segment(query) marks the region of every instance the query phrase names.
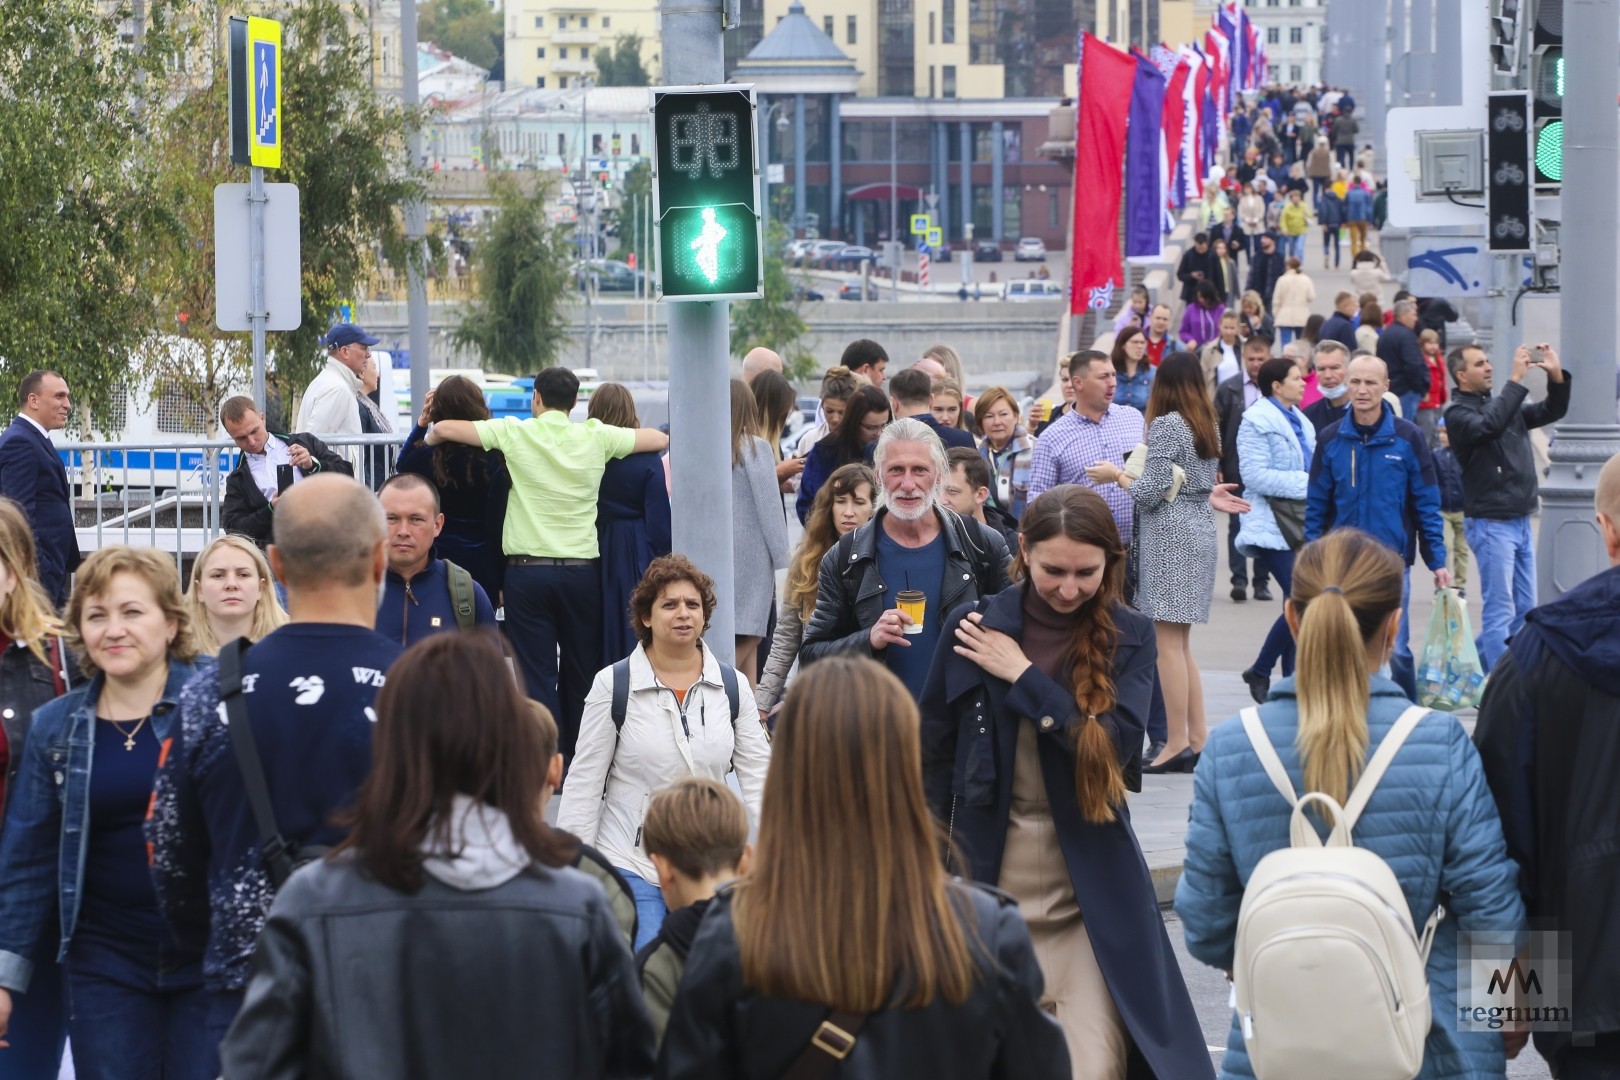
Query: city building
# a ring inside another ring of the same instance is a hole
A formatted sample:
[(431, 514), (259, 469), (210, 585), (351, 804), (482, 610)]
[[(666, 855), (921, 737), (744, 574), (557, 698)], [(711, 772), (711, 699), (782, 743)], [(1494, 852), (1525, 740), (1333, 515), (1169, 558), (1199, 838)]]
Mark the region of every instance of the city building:
[(440, 171), (499, 169), (539, 170), (560, 176), (579, 170), (582, 158), (591, 174), (606, 173), (616, 189), (630, 167), (650, 154), (649, 90), (638, 87), (609, 87), (550, 90), (519, 86), (509, 90), (491, 90), (457, 102), (446, 102), (429, 122), (424, 139), (430, 167)]
[(418, 78), (419, 98), (422, 103), (459, 101), (482, 94), (489, 77), (488, 70), (452, 54), (430, 43), (424, 43), (418, 49)]
[(505, 73), (507, 86), (548, 90), (575, 88), (597, 72), (597, 60), (603, 52), (612, 50), (617, 38), (627, 33), (640, 36), (642, 63), (655, 83), (658, 79), (660, 60), (659, 49), (658, 0), (505, 0)]
[[(1264, 43), (1268, 64), (1266, 82), (1296, 85), (1314, 85), (1323, 82), (1326, 24), (1326, 0), (1251, 0), (1245, 5), (1248, 16)], [(1216, 12), (1217, 4), (1210, 0), (1199, 0), (1197, 17), (1200, 25), (1207, 26)]]

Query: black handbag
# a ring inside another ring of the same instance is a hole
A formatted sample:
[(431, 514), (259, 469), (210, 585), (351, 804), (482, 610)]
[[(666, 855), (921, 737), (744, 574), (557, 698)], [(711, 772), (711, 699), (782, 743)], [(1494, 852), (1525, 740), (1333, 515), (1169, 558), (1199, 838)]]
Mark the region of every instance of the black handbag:
[(1267, 501), (1282, 537), (1291, 551), (1297, 551), (1305, 543), (1305, 525), (1306, 501), (1301, 499), (1291, 499), (1268, 497)]

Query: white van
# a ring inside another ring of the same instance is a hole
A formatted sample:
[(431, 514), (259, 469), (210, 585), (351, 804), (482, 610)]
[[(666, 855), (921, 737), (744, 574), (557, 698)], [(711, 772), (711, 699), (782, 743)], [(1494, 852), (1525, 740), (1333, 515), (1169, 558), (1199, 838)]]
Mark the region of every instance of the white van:
[(1066, 290), (1060, 283), (1051, 280), (1031, 279), (1009, 281), (1006, 285), (1005, 299), (1009, 301), (1025, 301), (1059, 299), (1066, 296)]

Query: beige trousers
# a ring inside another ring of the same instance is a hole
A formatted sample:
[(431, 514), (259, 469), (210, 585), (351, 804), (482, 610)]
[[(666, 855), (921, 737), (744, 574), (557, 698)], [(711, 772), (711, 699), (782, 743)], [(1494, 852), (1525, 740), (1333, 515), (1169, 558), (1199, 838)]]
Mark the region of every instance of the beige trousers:
[(1124, 1080), (1130, 1042), (1094, 954), (1072, 886), (1068, 868), (1052, 820), (1039, 767), (1034, 726), (1028, 719), (1021, 721), (1014, 772), (1013, 797), (998, 887), (1016, 898), (1020, 913), (1026, 921), (1046, 986), (1039, 1005), (1055, 1015), (1067, 1042), (1075, 1080)]

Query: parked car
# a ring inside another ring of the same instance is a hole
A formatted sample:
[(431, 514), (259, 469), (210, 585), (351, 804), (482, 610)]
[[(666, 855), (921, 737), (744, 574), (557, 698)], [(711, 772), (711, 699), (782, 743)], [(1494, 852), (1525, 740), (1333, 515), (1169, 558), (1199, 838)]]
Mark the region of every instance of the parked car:
[(594, 260), (576, 264), (576, 279), (581, 290), (587, 288), (587, 283), (594, 280), (596, 293), (613, 292), (624, 292), (633, 293), (645, 287), (646, 275), (644, 271), (633, 269), (626, 263), (618, 260)]
[(807, 239), (796, 239), (788, 241), (784, 246), (783, 253), (784, 259), (790, 263), (797, 264), (805, 258), (811, 246), (814, 242)]
[(1007, 281), (1004, 299), (1011, 301), (1031, 301), (1063, 298), (1066, 294), (1065, 287), (1056, 281), (1037, 279)]
[(830, 266), (832, 257), (842, 252), (847, 245), (840, 241), (819, 240), (813, 242), (806, 254), (805, 262), (814, 266)]
[(858, 268), (862, 262), (875, 260), (877, 253), (869, 247), (861, 245), (847, 245), (835, 254), (826, 259), (827, 264), (835, 267), (850, 269)]
[(1043, 242), (1040, 238), (1032, 237), (1024, 237), (1019, 240), (1014, 255), (1016, 261), (1044, 261), (1048, 253)]
[(975, 243), (974, 254), (975, 260), (981, 262), (1003, 262), (1003, 253), (999, 243), (994, 240), (980, 240)]
[[(844, 281), (840, 287), (839, 296), (841, 300), (862, 300), (862, 279), (854, 278)], [(869, 281), (864, 299), (875, 302), (878, 298), (878, 288)]]
[(795, 301), (821, 301), (825, 299), (824, 293), (815, 287), (796, 282), (793, 287)]

